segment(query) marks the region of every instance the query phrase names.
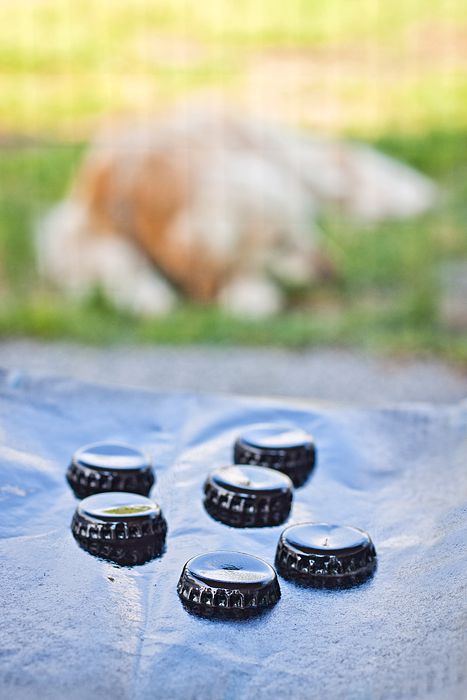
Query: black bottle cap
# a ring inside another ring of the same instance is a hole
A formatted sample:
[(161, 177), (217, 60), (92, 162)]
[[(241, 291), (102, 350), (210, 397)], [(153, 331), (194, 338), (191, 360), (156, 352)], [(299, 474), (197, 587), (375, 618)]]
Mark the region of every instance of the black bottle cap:
[(276, 553), (276, 565), (280, 574), (286, 578), (293, 579), (312, 586), (322, 588), (349, 587), (363, 582), (373, 574), (376, 568), (376, 552), (370, 536), (364, 531), (354, 527), (322, 523), (305, 523), (287, 527), (280, 536)]
[(140, 450), (122, 443), (109, 443), (104, 442), (88, 445), (81, 448), (74, 454), (67, 472), (67, 480), (75, 494), (80, 499), (97, 493), (122, 491), (147, 495), (154, 483), (154, 477), (149, 458)]
[(293, 485), (291, 481), (285, 474), (263, 467), (244, 465), (234, 465), (216, 469), (210, 473), (204, 485), (204, 504), (207, 511), (212, 517), (228, 525), (239, 527), (258, 527), (279, 525), (286, 520), (290, 512), (293, 494)]
[(72, 532), (79, 545), (94, 555), (124, 565), (141, 564), (161, 554), (164, 548), (167, 526), (159, 505), (150, 499), (138, 494), (119, 492), (94, 494), (84, 499), (78, 504), (71, 523)]
[(268, 563), (252, 555), (228, 551), (218, 551), (195, 556), (185, 564), (177, 588), (178, 593), (185, 606), (198, 614), (237, 617), (244, 617), (256, 614), (275, 604), (280, 599), (280, 589), (275, 570)]
[(281, 471), (291, 478), (295, 486), (300, 486), (306, 481), (315, 464), (315, 446), (312, 436), (300, 429), (292, 427), (272, 424), (251, 426), (238, 438), (234, 446), (234, 463), (242, 464), (260, 465)]

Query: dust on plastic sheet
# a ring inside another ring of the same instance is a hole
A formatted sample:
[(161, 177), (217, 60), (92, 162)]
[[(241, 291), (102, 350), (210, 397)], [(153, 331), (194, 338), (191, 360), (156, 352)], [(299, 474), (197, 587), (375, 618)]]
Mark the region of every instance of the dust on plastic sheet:
[[(219, 396), (167, 395), (109, 389), (59, 380), (36, 380), (6, 373), (0, 377), (0, 591), (1, 613), (0, 697), (46, 699), (105, 697), (115, 699), (178, 698), (198, 700), (289, 698), (308, 700), (314, 697), (376, 700), (390, 698), (462, 698), (467, 695), (464, 673), (466, 658), (467, 403), (444, 407), (412, 406), (366, 410)], [(340, 592), (307, 590), (281, 579), (282, 598), (272, 610), (253, 620), (225, 622), (197, 618), (182, 608), (175, 589), (183, 563), (194, 554), (216, 549), (232, 549), (256, 554), (273, 564), (276, 543), (283, 526), (254, 530), (234, 530), (211, 519), (203, 509), (201, 487), (208, 469), (230, 462), (233, 440), (245, 426), (264, 421), (292, 423), (315, 434), (319, 458), (313, 477), (296, 493), (290, 523), (311, 520), (353, 524), (370, 532), (380, 558), (376, 576), (361, 587)], [(166, 555), (141, 567), (120, 568), (92, 557), (76, 545), (69, 528), (76, 501), (64, 478), (71, 454), (81, 445), (103, 439), (128, 441), (153, 453), (158, 480), (151, 494), (160, 501), (169, 526)]]

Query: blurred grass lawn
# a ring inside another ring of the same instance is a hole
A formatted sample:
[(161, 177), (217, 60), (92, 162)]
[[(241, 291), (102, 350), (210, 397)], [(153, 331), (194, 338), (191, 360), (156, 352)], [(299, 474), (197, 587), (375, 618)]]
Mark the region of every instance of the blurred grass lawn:
[[(438, 265), (443, 261), (467, 259), (467, 6), (461, 1), (423, 0), (392, 4), (368, 0), (318, 2), (314, 0), (238, 0), (150, 2), (146, 0), (25, 0), (0, 4), (0, 209), (0, 334), (68, 338), (85, 341), (214, 342), (300, 346), (312, 343), (342, 343), (397, 351), (436, 352), (467, 361), (467, 333), (446, 331), (440, 319)], [(298, 298), (291, 311), (272, 321), (249, 323), (227, 318), (215, 309), (185, 306), (165, 320), (139, 321), (110, 310), (98, 295), (78, 306), (66, 303), (37, 280), (31, 240), (32, 222), (51, 204), (64, 194), (90, 132), (106, 115), (159, 112), (183, 96), (220, 94), (252, 114), (262, 109), (300, 126), (367, 141), (431, 174), (443, 187), (443, 202), (437, 211), (415, 221), (366, 228), (330, 217), (323, 217), (324, 244), (340, 269), (339, 281), (315, 288), (307, 300)]]

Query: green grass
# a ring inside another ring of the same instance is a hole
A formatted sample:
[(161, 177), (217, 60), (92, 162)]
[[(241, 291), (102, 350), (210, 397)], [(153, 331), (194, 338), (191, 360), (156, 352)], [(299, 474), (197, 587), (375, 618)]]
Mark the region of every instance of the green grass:
[(60, 197), (80, 158), (81, 146), (34, 147), (4, 151), (0, 176), (0, 249), (9, 290), (0, 306), (0, 335), (31, 335), (47, 339), (67, 338), (89, 343), (128, 342), (192, 343), (202, 342), (301, 347), (311, 344), (334, 343), (404, 352), (435, 352), (467, 362), (467, 335), (450, 335), (439, 322), (438, 311), (439, 291), (435, 272), (440, 261), (467, 257), (465, 226), (467, 222), (467, 184), (465, 161), (467, 135), (436, 133), (425, 139), (387, 137), (376, 143), (390, 153), (415, 164), (441, 181), (447, 194), (444, 202), (436, 212), (414, 221), (384, 224), (374, 228), (365, 228), (331, 217), (323, 218), (324, 245), (340, 271), (336, 281), (318, 286), (306, 297), (295, 300), (288, 312), (276, 319), (253, 323), (229, 318), (214, 308), (184, 305), (168, 318), (156, 320), (138, 320), (121, 314), (111, 308), (97, 295), (80, 305), (69, 305), (42, 286), (35, 273), (31, 237), (32, 223), (49, 204)]
[[(0, 5), (0, 127), (18, 131), (41, 132), (71, 140), (85, 136), (94, 122), (109, 113), (148, 113), (203, 89), (236, 90), (235, 95), (241, 102), (248, 90), (248, 78), (265, 56), (298, 54), (312, 64), (291, 64), (292, 77), (301, 77), (294, 92), (299, 102), (331, 103), (338, 113), (338, 123), (329, 127), (345, 131), (351, 128), (380, 133), (393, 129), (412, 130), (467, 126), (467, 77), (463, 60), (467, 21), (466, 3), (461, 0), (414, 0), (390, 3), (379, 0), (287, 0), (168, 0), (159, 3), (148, 0), (26, 0), (4, 0)], [(274, 69), (265, 91), (277, 89)], [(321, 125), (320, 119), (306, 112), (305, 122)], [(286, 76), (285, 89), (290, 87)]]
[[(460, 0), (414, 0), (404, 3), (386, 3), (379, 0), (289, 0), (169, 0), (161, 4), (144, 0), (25, 0), (0, 2), (0, 141), (8, 144), (0, 150), (0, 336), (29, 335), (50, 339), (67, 338), (89, 343), (132, 342), (269, 344), (296, 347), (322, 343), (336, 343), (401, 352), (433, 352), (467, 362), (467, 334), (449, 332), (440, 321), (439, 263), (467, 258), (467, 74), (463, 47), (467, 33), (467, 6)], [(260, 103), (272, 94), (277, 104), (277, 114), (299, 125), (367, 141), (429, 174), (443, 187), (443, 202), (435, 212), (417, 220), (368, 228), (329, 216), (323, 218), (324, 246), (340, 271), (337, 279), (296, 297), (288, 312), (273, 320), (251, 323), (228, 318), (214, 308), (185, 306), (166, 319), (146, 321), (123, 316), (106, 305), (97, 295), (80, 305), (71, 305), (41, 283), (35, 270), (31, 228), (43, 211), (63, 196), (83, 153), (83, 145), (103, 115), (159, 112), (180, 99), (218, 91), (237, 102), (241, 111), (253, 97)]]
[(327, 308), (310, 311), (296, 310), (267, 321), (251, 322), (228, 318), (215, 308), (183, 306), (166, 318), (148, 321), (127, 317), (93, 300), (79, 306), (60, 303), (55, 299), (41, 297), (33, 302), (11, 306), (0, 312), (0, 335), (11, 337), (31, 336), (50, 341), (64, 339), (90, 344), (139, 343), (182, 345), (196, 343), (224, 346), (236, 345), (285, 347), (299, 349), (314, 345), (329, 345), (334, 344), (396, 354), (440, 355), (457, 362), (467, 363), (467, 334), (454, 336), (448, 343), (446, 335), (433, 320), (432, 306), (423, 297), (408, 299), (407, 303), (384, 309), (359, 307), (345, 308), (339, 313), (329, 314)]

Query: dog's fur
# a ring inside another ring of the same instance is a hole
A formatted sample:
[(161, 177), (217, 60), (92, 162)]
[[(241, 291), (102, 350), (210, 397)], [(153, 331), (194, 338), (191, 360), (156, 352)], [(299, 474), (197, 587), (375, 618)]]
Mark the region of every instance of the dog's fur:
[(166, 120), (105, 130), (92, 145), (68, 199), (52, 210), (39, 226), (38, 243), (39, 262), (45, 276), (68, 293), (81, 296), (97, 285), (120, 308), (147, 315), (165, 314), (174, 307), (178, 292), (194, 300), (216, 301), (230, 312), (258, 317), (276, 312), (283, 302), (280, 282), (306, 283), (316, 277), (322, 265), (315, 216), (323, 206), (338, 207), (343, 213), (369, 221), (420, 214), (433, 204), (437, 191), (430, 181), (413, 170), (364, 146), (349, 145), (304, 135), (285, 128), (214, 113), (179, 112)]

